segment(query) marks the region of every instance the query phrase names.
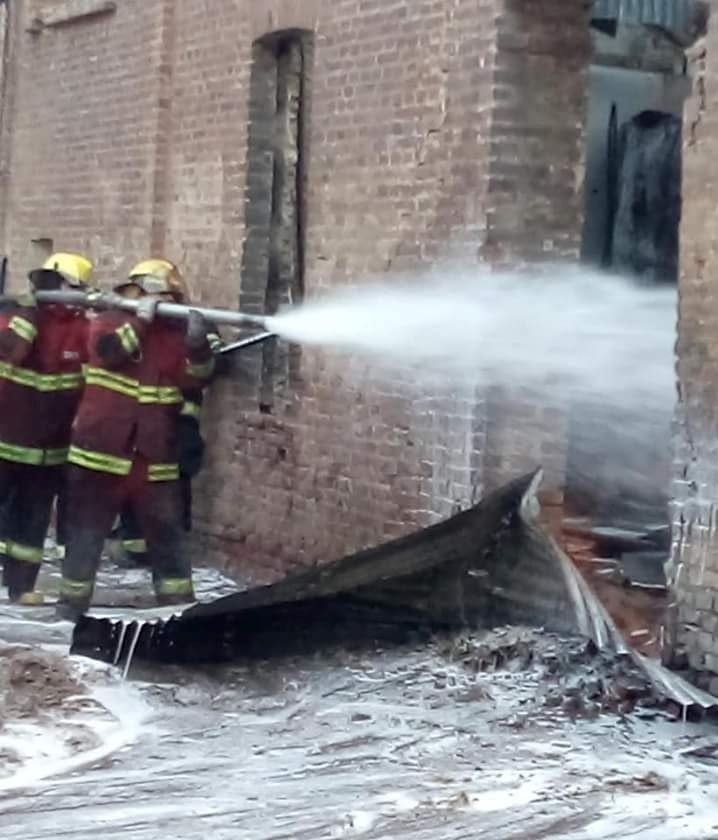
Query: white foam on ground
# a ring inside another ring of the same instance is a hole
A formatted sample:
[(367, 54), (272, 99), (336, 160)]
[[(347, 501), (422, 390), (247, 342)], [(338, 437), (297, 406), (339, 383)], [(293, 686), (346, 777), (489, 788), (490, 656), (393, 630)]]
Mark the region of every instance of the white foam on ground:
[(342, 820), (341, 824), (334, 829), (332, 833), (332, 837), (341, 837), (364, 834), (372, 830), (377, 820), (377, 814), (367, 811), (361, 811), (357, 810), (351, 812)]
[[(686, 777), (684, 769), (651, 760), (625, 762), (620, 772), (610, 772), (608, 763), (600, 761), (577, 776), (575, 782), (568, 784), (564, 768), (531, 768), (496, 773), (494, 781), (499, 785), (483, 788), (486, 777), (479, 773), (474, 781), (467, 779), (463, 789), (447, 791), (441, 795), (423, 795), (391, 794), (369, 799), (344, 816), (333, 829), (332, 836), (343, 837), (361, 835), (373, 829), (380, 820), (417, 810), (489, 814), (513, 809), (522, 810), (533, 803), (545, 802), (548, 809), (558, 800), (565, 802), (583, 802), (587, 796), (601, 796), (603, 813), (586, 827), (571, 834), (572, 840), (605, 840), (609, 837), (631, 836), (645, 840), (714, 840), (718, 835), (718, 811), (715, 806), (716, 787), (703, 785), (695, 778)], [(643, 781), (652, 776), (657, 788), (653, 790)], [(656, 825), (655, 814), (661, 814), (663, 825)], [(645, 817), (644, 831), (640, 828)]]
[(537, 800), (541, 789), (540, 785), (535, 780), (515, 787), (494, 789), (480, 792), (480, 794), (469, 796), (469, 808), (474, 811), (481, 812), (491, 812), (528, 804)]
[[(7, 792), (30, 787), (56, 776), (65, 776), (82, 767), (101, 762), (117, 751), (134, 742), (143, 730), (151, 710), (135, 688), (125, 683), (115, 682), (110, 684), (94, 686), (87, 695), (68, 699), (69, 711), (60, 710), (38, 722), (9, 721), (0, 732), (0, 752), (7, 750), (18, 757), (18, 767), (9, 775), (0, 779), (0, 792)], [(76, 747), (68, 737), (73, 735), (89, 740), (95, 745), (84, 749)], [(93, 670), (91, 663), (76, 661), (77, 670), (86, 674)]]
[(136, 621), (146, 622), (159, 621), (166, 621), (180, 614), (196, 604), (192, 603), (179, 606), (159, 607), (153, 607), (145, 609), (135, 609), (104, 607), (93, 607), (88, 614), (91, 618), (105, 618), (125, 621), (129, 623)]

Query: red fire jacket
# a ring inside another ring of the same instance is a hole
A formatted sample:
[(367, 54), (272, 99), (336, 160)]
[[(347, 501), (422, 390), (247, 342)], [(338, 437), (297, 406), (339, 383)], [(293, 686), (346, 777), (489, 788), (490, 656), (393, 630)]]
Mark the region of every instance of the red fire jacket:
[(77, 466), (122, 476), (130, 474), (133, 459), (139, 456), (149, 462), (148, 478), (155, 481), (175, 480), (179, 477), (177, 435), (178, 418), (183, 402), (182, 390), (200, 389), (208, 383), (213, 373), (213, 355), (207, 342), (198, 350), (188, 352), (185, 342), (183, 322), (159, 318), (148, 326), (138, 319), (121, 313), (109, 312), (98, 316), (91, 321), (88, 346), (89, 362), (85, 369), (85, 390), (74, 424), (69, 461)]
[(86, 357), (87, 323), (84, 312), (62, 306), (11, 306), (0, 311), (0, 458), (14, 462), (35, 465), (57, 465), (65, 462), (70, 441), (71, 424), (83, 389), (82, 367)]

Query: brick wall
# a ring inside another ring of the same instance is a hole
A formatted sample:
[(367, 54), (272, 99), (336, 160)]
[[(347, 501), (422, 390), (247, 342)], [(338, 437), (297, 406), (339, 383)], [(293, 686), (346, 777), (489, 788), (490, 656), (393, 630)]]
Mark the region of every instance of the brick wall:
[(718, 171), (714, 148), (718, 138), (718, 20), (711, 21), (707, 37), (691, 50), (691, 71), (694, 79), (693, 94), (686, 107), (684, 129), (684, 201), (681, 234), (681, 266), (678, 344), (679, 407), (676, 419), (675, 478), (673, 485), (674, 542), (671, 566), (676, 602), (669, 624), (670, 655), (676, 662), (687, 663), (695, 670), (718, 674), (718, 420), (718, 296), (718, 256), (715, 248), (718, 213), (714, 195)]
[(12, 99), (14, 72), (14, 66), (11, 62), (15, 40), (13, 36), (15, 29), (15, 15), (11, 15), (11, 11), (6, 2), (0, 2), (0, 198), (0, 243), (4, 238), (4, 233), (6, 221), (6, 211), (8, 203), (6, 199), (9, 183), (10, 145), (10, 138), (12, 107)]
[[(475, 2), (426, 4), (335, 2), (316, 31), (309, 122), (305, 285), (309, 296), (389, 270), (421, 264), (470, 238), (465, 229), (483, 224), (481, 196), (485, 190), (491, 75), (491, 27), (477, 31)], [(440, 418), (433, 410), (436, 399), (399, 378), (377, 378), (358, 361), (339, 360), (302, 350), (300, 376), (289, 388), (276, 381), (271, 416), (258, 411), (260, 398), (251, 361), (244, 362), (248, 381), (227, 383), (213, 401), (225, 417), (228, 404), (232, 420), (221, 423), (204, 480), (211, 504), (201, 510), (212, 545), (223, 550), (232, 564), (251, 565), (255, 573), (270, 574), (293, 563), (318, 561), (393, 536), (443, 513), (477, 489), (482, 432), (472, 400), (444, 406)], [(463, 447), (455, 454), (449, 446), (451, 437)]]
[[(582, 188), (587, 86), (586, 75), (591, 49), (587, 12), (579, 3), (506, 1), (497, 20), (497, 54), (494, 78), (490, 180), (486, 209), (487, 235), (480, 255), (494, 264), (513, 266), (543, 261), (577, 260), (580, 250), (580, 220), (584, 214)], [(486, 482), (492, 487), (541, 463), (545, 469), (543, 505), (561, 506), (565, 479), (569, 406), (559, 401), (549, 406), (543, 394), (515, 393), (502, 388), (491, 395), (488, 426)], [(527, 282), (538, 282), (528, 275)]]
[[(576, 257), (579, 245), (584, 72), (589, 53), (587, 23), (582, 9), (567, 11), (564, 3), (483, 3), (480, 10), (468, 2), (423, 4), (335, 2), (316, 33), (309, 140), (306, 286), (309, 295), (444, 258), (503, 265), (536, 259)], [(324, 560), (425, 524), (475, 500), (486, 486), (543, 462), (549, 467), (549, 487), (561, 487), (565, 442), (565, 417), (559, 406), (541, 410), (527, 395), (453, 393), (430, 382), (421, 387), (399, 376), (378, 378), (355, 359), (351, 363), (303, 350), (300, 380), (285, 390), (278, 386), (272, 415), (257, 414), (256, 366), (245, 360), (245, 384), (227, 383), (213, 399), (218, 412), (230, 405), (232, 420), (220, 423), (203, 484), (210, 503), (201, 511), (210, 546), (225, 553), (229, 564), (268, 574), (293, 563)], [(531, 160), (529, 177), (520, 177)]]
[[(584, 71), (590, 53), (584, 4), (550, 0), (331, 0), (118, 2), (116, 13), (80, 20), (32, 35), (24, 31), (33, 13), (27, 0), (20, 4), (9, 189), (1, 202), (8, 210), (4, 236), (17, 282), (28, 267), (28, 238), (49, 235), (59, 247), (87, 249), (99, 262), (103, 280), (153, 249), (181, 262), (199, 298), (232, 306), (263, 289), (241, 287), (245, 235), (262, 212), (247, 181), (253, 41), (274, 30), (300, 29), (313, 34), (308, 73), (310, 101), (306, 138), (306, 197), (304, 285), (308, 297), (373, 278), (385, 280), (441, 260), (500, 266), (577, 255), (581, 220), (579, 190), (583, 141)], [(544, 461), (560, 498), (565, 448), (565, 411), (558, 405), (540, 414), (530, 394), (458, 392), (438, 382), (417, 383), (410, 373), (380, 376), (361, 361), (300, 347), (289, 364), (266, 373), (261, 349), (248, 352), (208, 399), (208, 464), (197, 486), (197, 545), (219, 563), (255, 580), (269, 578), (297, 564), (321, 561), (418, 527), (475, 500), (487, 485)]]
[(163, 3), (134, 0), (118, 3), (116, 13), (82, 18), (32, 34), (27, 31), (37, 14), (73, 10), (70, 2), (26, 2), (11, 4), (16, 17), (13, 68), (15, 80), (11, 105), (10, 166), (4, 193), (6, 212), (4, 244), (10, 258), (11, 280), (19, 285), (31, 262), (30, 239), (49, 236), (57, 247), (91, 252), (98, 263), (102, 279), (106, 279), (149, 250), (151, 242), (160, 96), (160, 67), (163, 49)]

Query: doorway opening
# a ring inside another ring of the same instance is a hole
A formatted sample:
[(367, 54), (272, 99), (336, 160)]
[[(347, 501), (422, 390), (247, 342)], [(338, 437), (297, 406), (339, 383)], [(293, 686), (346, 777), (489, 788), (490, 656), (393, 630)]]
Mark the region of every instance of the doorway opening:
[[(708, 5), (692, 0), (659, 4), (637, 0), (594, 0), (590, 19), (593, 53), (588, 80), (582, 260), (587, 267), (620, 275), (651, 288), (668, 291), (678, 283), (680, 241), (682, 132), (684, 105), (692, 90), (690, 49), (706, 32)], [(568, 443), (565, 532), (568, 548), (584, 567), (613, 617), (645, 653), (657, 653), (660, 646), (658, 629), (665, 605), (666, 582), (664, 568), (670, 553), (669, 497), (672, 466), (671, 429), (674, 409), (672, 393), (652, 406), (596, 404), (578, 407), (571, 414)]]

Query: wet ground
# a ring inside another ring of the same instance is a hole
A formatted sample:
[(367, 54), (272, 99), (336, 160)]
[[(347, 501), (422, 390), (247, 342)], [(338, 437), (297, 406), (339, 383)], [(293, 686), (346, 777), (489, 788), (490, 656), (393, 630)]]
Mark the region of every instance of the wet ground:
[[(653, 708), (624, 716), (593, 711), (574, 719), (571, 707), (550, 699), (557, 682), (548, 678), (544, 662), (511, 659), (495, 673), (478, 672), (468, 650), (487, 641), (471, 639), (458, 646), (440, 640), (428, 648), (330, 654), (281, 662), (188, 671), (133, 666), (127, 685), (114, 680), (115, 703), (124, 699), (129, 743), (83, 767), (42, 780), (25, 779), (20, 789), (0, 791), (0, 832), (6, 840), (44, 838), (159, 838), (270, 840), (354, 837), (429, 840), (536, 840), (540, 838), (678, 840), (718, 838), (718, 766), (711, 747), (718, 742), (718, 726), (670, 720)], [(48, 609), (19, 614), (16, 609), (0, 605), (0, 638), (22, 638), (36, 648), (62, 650), (69, 626), (51, 622)], [(143, 573), (106, 572), (104, 581), (138, 597), (147, 584)], [(214, 572), (201, 573), (200, 589), (207, 598), (232, 586)]]

